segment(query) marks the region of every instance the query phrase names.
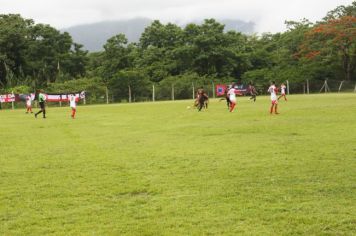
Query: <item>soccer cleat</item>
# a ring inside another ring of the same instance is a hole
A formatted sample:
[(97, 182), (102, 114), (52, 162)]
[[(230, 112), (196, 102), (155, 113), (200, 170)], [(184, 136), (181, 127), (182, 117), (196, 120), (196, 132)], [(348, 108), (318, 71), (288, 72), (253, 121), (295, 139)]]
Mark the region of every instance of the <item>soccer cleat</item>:
[(35, 114), (35, 118), (37, 118), (37, 114)]

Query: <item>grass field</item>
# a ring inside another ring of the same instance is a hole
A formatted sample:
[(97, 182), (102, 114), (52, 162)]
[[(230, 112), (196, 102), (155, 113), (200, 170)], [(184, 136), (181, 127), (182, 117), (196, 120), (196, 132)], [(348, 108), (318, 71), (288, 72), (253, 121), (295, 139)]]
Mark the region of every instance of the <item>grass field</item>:
[(71, 121), (69, 108), (48, 108), (48, 119), (37, 118), (24, 114), (24, 110), (0, 110), (0, 235), (240, 235), (356, 235), (356, 94), (289, 95), (289, 102), (280, 101), (280, 115), (269, 115), (269, 97), (259, 97), (256, 103), (250, 102), (246, 97), (240, 98), (235, 113), (228, 113), (224, 101), (212, 100), (209, 109), (202, 112), (186, 108), (193, 102), (187, 101), (87, 106), (78, 108), (77, 119)]

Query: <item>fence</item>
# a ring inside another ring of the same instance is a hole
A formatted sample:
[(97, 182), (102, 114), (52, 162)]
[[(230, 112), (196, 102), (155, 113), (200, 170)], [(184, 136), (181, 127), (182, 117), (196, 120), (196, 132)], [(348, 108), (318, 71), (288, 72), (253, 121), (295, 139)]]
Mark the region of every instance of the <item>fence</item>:
[(312, 93), (319, 93), (338, 92), (336, 93), (345, 92), (356, 92), (356, 83), (352, 81), (343, 81), (327, 80), (328, 79), (321, 81), (311, 81), (307, 80), (306, 79), (304, 83), (297, 85), (300, 87), (294, 88), (293, 92), (297, 93), (309, 94)]
[[(202, 83), (190, 82), (192, 83), (178, 83), (152, 84), (143, 88), (141, 87), (138, 89), (129, 87), (120, 89), (120, 91), (108, 88), (107, 91), (92, 91), (86, 93), (86, 104), (124, 103), (129, 102), (137, 102), (160, 101), (171, 100), (190, 99), (194, 99), (198, 88), (204, 88), (205, 91), (210, 98), (215, 98), (216, 96), (215, 92), (216, 84), (228, 84), (226, 83), (221, 83), (214, 81)], [(346, 92), (351, 93), (356, 93), (356, 81), (338, 81), (325, 79), (327, 80), (311, 80), (313, 81), (306, 80), (300, 84), (300, 82), (296, 83), (286, 81), (287, 89), (287, 94), (306, 94), (327, 93), (331, 92), (336, 93)], [(0, 109), (5, 109), (24, 108), (26, 103), (20, 102), (18, 103), (0, 103)], [(267, 92), (268, 84), (257, 84), (256, 88), (260, 95), (265, 95)], [(67, 103), (59, 103), (54, 102), (47, 104), (52, 107), (67, 106)], [(83, 104), (82, 100), (79, 104)]]
[[(137, 102), (160, 101), (171, 100), (194, 99), (198, 88), (203, 88), (210, 98), (215, 98), (216, 96), (215, 92), (218, 82), (211, 81), (210, 83), (193, 83), (177, 84), (173, 83), (167, 84), (152, 84), (143, 90), (141, 88), (139, 93), (135, 92), (135, 88), (130, 88), (131, 92), (130, 93), (128, 88), (126, 92), (121, 91), (121, 94), (117, 94), (109, 88), (108, 91), (108, 103), (125, 102), (130, 102), (128, 101)], [(326, 80), (314, 81), (305, 80), (304, 83), (299, 82), (297, 83), (286, 81), (287, 89), (287, 94), (311, 94), (335, 92), (339, 93), (342, 92), (356, 92), (356, 82), (352, 81), (344, 81)], [(255, 86), (260, 95), (266, 95), (269, 84), (259, 84)], [(103, 96), (101, 100), (105, 100)], [(221, 83), (222, 84), (229, 84), (227, 83)]]

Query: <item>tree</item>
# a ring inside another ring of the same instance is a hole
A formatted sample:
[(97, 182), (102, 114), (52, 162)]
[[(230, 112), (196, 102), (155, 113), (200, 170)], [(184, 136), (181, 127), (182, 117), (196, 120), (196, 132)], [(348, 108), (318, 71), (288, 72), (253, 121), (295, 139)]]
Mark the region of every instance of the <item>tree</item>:
[(351, 5), (345, 6), (341, 5), (332, 10), (327, 13), (326, 17), (325, 17), (322, 19), (326, 22), (330, 20), (333, 20), (338, 19), (344, 16), (356, 16), (356, 1), (353, 1)]
[(0, 17), (0, 85), (6, 87), (10, 82), (10, 86), (15, 85), (16, 81), (9, 81), (14, 78), (22, 76), (23, 70), (23, 66), (26, 62), (25, 50), (28, 48), (27, 40), (29, 35), (29, 28), (35, 23), (31, 20), (27, 20), (23, 19), (20, 15), (16, 14), (3, 15), (3, 13)]
[(301, 52), (307, 59), (314, 59), (318, 57), (330, 58), (335, 57), (340, 58), (341, 65), (343, 69), (345, 80), (351, 80), (356, 67), (356, 16), (342, 16), (341, 18), (328, 20), (327, 22), (318, 24), (306, 33), (306, 40), (301, 47)]
[(0, 85), (12, 87), (18, 85), (27, 85), (33, 88), (37, 86), (42, 87), (55, 82), (60, 78), (65, 79), (79, 78), (85, 75), (86, 51), (82, 50), (82, 46), (74, 43), (70, 35), (66, 32), (62, 33), (49, 25), (41, 24), (34, 24), (34, 20), (25, 19), (18, 15), (10, 14), (8, 15), (0, 15)]

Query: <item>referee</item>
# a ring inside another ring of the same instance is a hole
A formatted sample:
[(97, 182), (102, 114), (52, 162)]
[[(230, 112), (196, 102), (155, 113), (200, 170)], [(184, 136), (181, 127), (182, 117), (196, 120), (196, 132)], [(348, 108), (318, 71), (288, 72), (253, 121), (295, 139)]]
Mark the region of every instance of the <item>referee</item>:
[(39, 92), (38, 99), (41, 110), (39, 111), (35, 114), (35, 118), (37, 118), (37, 115), (41, 113), (43, 113), (43, 118), (46, 118), (46, 114), (45, 105), (46, 97), (44, 93), (43, 94), (43, 90), (40, 90)]

